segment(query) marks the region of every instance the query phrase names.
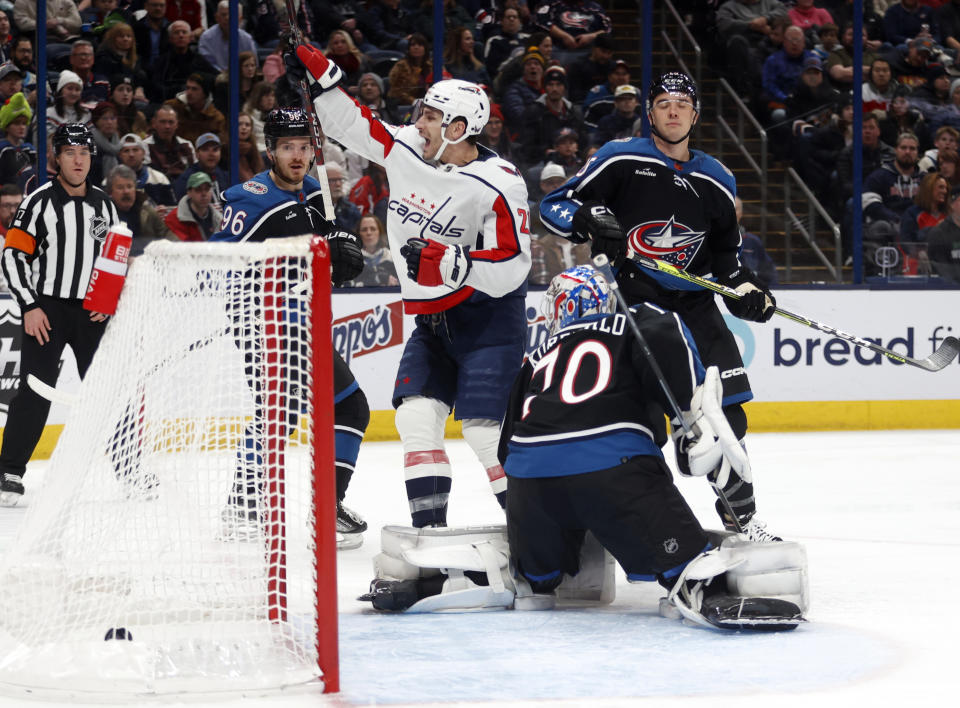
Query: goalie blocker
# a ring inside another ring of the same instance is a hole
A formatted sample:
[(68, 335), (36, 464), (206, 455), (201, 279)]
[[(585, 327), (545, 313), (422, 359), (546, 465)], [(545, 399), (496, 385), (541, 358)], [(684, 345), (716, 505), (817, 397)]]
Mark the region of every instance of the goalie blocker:
[[(373, 560), (375, 576), (368, 592), (357, 599), (371, 602), (376, 610), (414, 613), (552, 609), (558, 604), (609, 604), (615, 597), (614, 559), (589, 533), (580, 549), (579, 572), (564, 576), (554, 590), (546, 593), (516, 573), (510, 558), (505, 525), (479, 527), (418, 529), (413, 527), (385, 526), (381, 532), (382, 551)], [(660, 613), (667, 618), (682, 618), (694, 624), (722, 629), (789, 630), (799, 625), (808, 606), (806, 550), (798, 543), (756, 544), (743, 536), (725, 532), (708, 532), (714, 546), (690, 560), (672, 582), (661, 580), (671, 591), (660, 601)]]

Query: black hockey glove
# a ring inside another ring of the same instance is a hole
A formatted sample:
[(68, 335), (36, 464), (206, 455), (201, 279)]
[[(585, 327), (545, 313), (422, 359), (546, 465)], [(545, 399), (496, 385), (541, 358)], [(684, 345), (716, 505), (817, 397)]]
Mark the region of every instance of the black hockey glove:
[(741, 319), (757, 322), (765, 322), (773, 317), (776, 306), (776, 301), (772, 293), (756, 284), (754, 275), (748, 269), (743, 269), (731, 277), (720, 279), (721, 283), (732, 288), (742, 296), (739, 300), (727, 297), (724, 300), (730, 313)]
[(573, 214), (572, 229), (573, 240), (582, 243), (591, 240), (591, 256), (601, 253), (606, 255), (614, 267), (619, 266), (625, 257), (627, 250), (626, 238), (615, 215), (605, 206), (598, 202), (588, 200)]
[(333, 230), (324, 237), (330, 250), (332, 273), (331, 279), (334, 286), (339, 287), (345, 282), (356, 277), (362, 272), (364, 265), (364, 259), (358, 236), (350, 232), (341, 230)]

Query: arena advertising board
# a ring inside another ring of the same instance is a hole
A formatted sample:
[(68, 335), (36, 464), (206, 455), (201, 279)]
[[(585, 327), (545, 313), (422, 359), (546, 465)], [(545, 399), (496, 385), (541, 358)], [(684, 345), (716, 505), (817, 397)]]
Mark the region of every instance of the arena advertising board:
[[(960, 361), (955, 361), (942, 372), (930, 373), (858, 348), (845, 341), (776, 316), (765, 324), (748, 323), (726, 314), (726, 320), (738, 340), (757, 401), (776, 402), (932, 400), (957, 399), (960, 406)], [(782, 307), (918, 359), (930, 355), (946, 335), (960, 334), (960, 293), (952, 291), (778, 290), (776, 294)], [(338, 291), (333, 298), (333, 344), (348, 362), (368, 398), (372, 410), (391, 410), (391, 395), (403, 344), (414, 327), (414, 317), (403, 314), (399, 292)], [(1, 298), (0, 311), (0, 425), (6, 418), (6, 408), (19, 382), (20, 338), (20, 312), (11, 298)], [(540, 309), (541, 291), (532, 291), (527, 295), (528, 351), (543, 342), (548, 333)], [(75, 393), (79, 386), (73, 357), (68, 349), (61, 363), (59, 389)], [(64, 423), (66, 411), (62, 406), (52, 406), (49, 423)]]
[[(764, 324), (749, 323), (726, 314), (725, 318), (737, 338), (758, 401), (792, 401), (937, 400), (960, 397), (960, 362), (955, 362), (942, 372), (932, 373), (894, 361), (874, 352), (862, 350), (843, 340), (778, 317)], [(930, 355), (946, 335), (960, 334), (960, 293), (955, 291), (778, 290), (778, 304), (787, 309), (918, 359)], [(349, 363), (369, 399), (371, 410), (390, 409), (390, 397), (403, 343), (414, 326), (413, 317), (400, 314), (401, 303), (398, 293), (351, 293), (334, 296), (334, 345)], [(548, 333), (540, 310), (541, 290), (527, 294), (528, 351), (542, 343)], [(397, 331), (402, 317), (403, 332)]]

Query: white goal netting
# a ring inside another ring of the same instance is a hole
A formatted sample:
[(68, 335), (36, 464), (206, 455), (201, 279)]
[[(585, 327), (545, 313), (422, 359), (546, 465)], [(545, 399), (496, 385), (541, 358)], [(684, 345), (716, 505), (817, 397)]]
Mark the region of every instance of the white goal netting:
[[(317, 573), (313, 416), (314, 386), (310, 316), (314, 285), (309, 237), (256, 244), (155, 244), (132, 263), (120, 304), (81, 387), (39, 490), (31, 494), (24, 523), (0, 569), (0, 686), (95, 696), (270, 690), (319, 680), (318, 655), (318, 608), (324, 582), (335, 603), (335, 580)], [(318, 497), (334, 511), (333, 481), (328, 498)]]

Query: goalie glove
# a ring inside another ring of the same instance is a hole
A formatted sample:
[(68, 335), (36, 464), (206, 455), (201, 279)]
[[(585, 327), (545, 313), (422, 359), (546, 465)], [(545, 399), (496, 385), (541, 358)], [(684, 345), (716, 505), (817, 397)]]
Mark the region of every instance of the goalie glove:
[(605, 254), (615, 268), (620, 265), (627, 253), (627, 247), (625, 235), (615, 215), (603, 204), (593, 201), (588, 201), (578, 208), (572, 219), (572, 233), (574, 242), (582, 243), (591, 240), (591, 255), (595, 256), (601, 253)]
[(357, 277), (362, 271), (364, 266), (364, 259), (358, 236), (350, 232), (341, 230), (333, 230), (324, 237), (330, 250), (331, 266), (331, 279), (334, 286), (339, 287), (345, 282)]
[(343, 78), (343, 72), (335, 63), (330, 61), (322, 52), (311, 45), (303, 44), (296, 47), (296, 52), (284, 52), (284, 63), (290, 78), (296, 81), (300, 81), (306, 78), (310, 90), (311, 98), (315, 99), (322, 93), (337, 86)]
[(441, 243), (431, 239), (423, 239), (411, 238), (400, 250), (401, 255), (406, 259), (408, 276), (420, 285), (429, 286), (445, 285), (455, 290), (461, 287), (466, 279), (471, 267), (468, 247)]
[(722, 410), (722, 385), (717, 367), (713, 365), (706, 370), (704, 382), (696, 390), (691, 400), (690, 410), (683, 414), (684, 420), (692, 430), (688, 434), (676, 419), (672, 421), (674, 430), (673, 435), (676, 444), (680, 471), (686, 476), (710, 476), (711, 483), (723, 488), (727, 485), (731, 469), (746, 482), (751, 482), (752, 478), (749, 461), (744, 450), (725, 417)]
[(728, 309), (733, 315), (741, 319), (757, 322), (765, 322), (772, 318), (776, 307), (776, 301), (774, 297), (769, 291), (758, 286), (754, 281), (749, 271), (741, 270), (733, 278), (721, 279), (722, 283), (731, 287), (742, 297), (738, 300), (728, 297), (724, 299)]

